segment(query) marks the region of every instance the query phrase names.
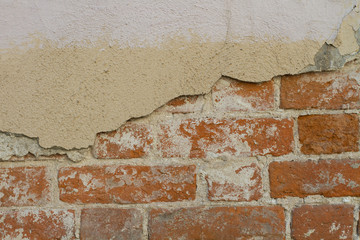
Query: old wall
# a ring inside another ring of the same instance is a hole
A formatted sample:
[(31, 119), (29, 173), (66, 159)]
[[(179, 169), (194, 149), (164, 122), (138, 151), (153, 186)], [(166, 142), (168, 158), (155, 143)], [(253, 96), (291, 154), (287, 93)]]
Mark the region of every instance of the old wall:
[(272, 239), (359, 239), (360, 162), (359, 139), (360, 92), (359, 29), (358, 5), (356, 1), (307, 0), (293, 1), (157, 1), (150, 5), (148, 1), (58, 1), (0, 1), (1, 54), (0, 111), (0, 239)]

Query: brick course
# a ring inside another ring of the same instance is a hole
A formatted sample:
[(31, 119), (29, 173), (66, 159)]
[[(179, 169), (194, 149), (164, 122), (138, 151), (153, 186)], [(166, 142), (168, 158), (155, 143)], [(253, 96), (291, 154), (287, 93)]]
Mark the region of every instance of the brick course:
[(288, 239), (358, 239), (360, 230), (358, 203), (360, 202), (359, 102), (358, 65), (356, 61), (340, 71), (301, 74), (294, 76), (284, 76), (261, 83), (246, 83), (224, 77), (219, 80), (207, 95), (181, 96), (162, 106), (151, 116), (130, 121), (114, 131), (97, 133), (93, 146), (86, 151), (81, 162), (72, 162), (64, 155), (40, 156), (30, 153), (24, 156), (15, 156), (0, 162), (0, 239), (202, 239), (261, 239), (265, 240)]

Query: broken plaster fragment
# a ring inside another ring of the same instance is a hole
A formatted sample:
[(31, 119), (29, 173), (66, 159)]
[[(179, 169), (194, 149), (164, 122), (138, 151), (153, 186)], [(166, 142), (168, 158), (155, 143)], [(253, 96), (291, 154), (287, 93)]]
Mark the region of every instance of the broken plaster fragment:
[(54, 155), (66, 155), (69, 160), (76, 162), (83, 160), (84, 156), (84, 149), (76, 150), (66, 150), (59, 148), (55, 148), (55, 147), (48, 149), (43, 148), (39, 145), (37, 140), (35, 139), (24, 136), (0, 132), (0, 161), (9, 161), (13, 157), (24, 157), (30, 154), (36, 157), (42, 157)]

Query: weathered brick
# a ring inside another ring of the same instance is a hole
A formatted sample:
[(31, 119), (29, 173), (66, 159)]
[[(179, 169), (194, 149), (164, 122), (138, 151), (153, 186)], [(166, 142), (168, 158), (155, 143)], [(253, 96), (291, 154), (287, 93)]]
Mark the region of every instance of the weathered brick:
[(288, 162), (274, 162), (270, 163), (269, 168), (271, 196), (275, 198), (280, 198), (288, 196), (301, 197), (305, 197), (311, 195), (322, 195), (326, 197), (356, 196), (360, 196), (360, 160), (321, 160), (318, 162), (314, 161), (298, 162), (294, 161)]
[(109, 239), (132, 239), (130, 240), (142, 239), (142, 216), (139, 210), (131, 209), (125, 209), (103, 208), (95, 208), (91, 209), (83, 209), (81, 213), (80, 239), (88, 240)]
[(59, 176), (60, 200), (71, 203), (137, 203), (160, 202), (170, 202), (188, 200), (194, 200), (196, 192), (196, 179), (195, 166), (87, 166), (83, 167), (68, 167), (60, 169)]
[(212, 90), (212, 94), (213, 102), (215, 109), (219, 111), (260, 111), (269, 110), (274, 108), (274, 82), (270, 81), (262, 83), (255, 83), (243, 82), (236, 80), (226, 78), (222, 78), (215, 84)]
[(16, 167), (14, 168), (0, 168), (0, 206), (6, 207), (13, 206), (22, 206), (39, 205), (43, 205), (50, 201), (50, 185), (47, 174), (47, 169), (44, 167)]
[(38, 240), (57, 239), (61, 239), (66, 240), (75, 239), (74, 232), (74, 211), (70, 210), (16, 210), (12, 211), (0, 211), (0, 239), (34, 239)]
[(306, 205), (294, 209), (292, 213), (292, 237), (294, 240), (325, 239), (352, 239), (353, 227), (353, 206), (345, 205), (324, 205), (314, 206)]
[(281, 78), (281, 96), (280, 107), (287, 109), (345, 109), (360, 108), (360, 86), (357, 80), (359, 73), (358, 67), (356, 68), (352, 68), (345, 72), (343, 71), (330, 72), (312, 73), (307, 73), (291, 76), (285, 76)]
[(114, 131), (102, 133), (98, 133), (96, 137), (93, 149), (93, 153), (96, 158), (103, 159), (107, 159), (111, 158), (116, 159), (122, 159), (139, 158), (147, 155), (150, 151), (153, 140), (150, 129), (146, 125), (131, 124), (127, 124), (122, 127)]
[(205, 170), (205, 176), (208, 186), (208, 196), (209, 200), (214, 201), (247, 201), (258, 200), (262, 195), (262, 184), (261, 171), (259, 167), (255, 164), (252, 164), (239, 167), (230, 166), (224, 167), (210, 168)]
[(214, 207), (209, 209), (204, 207), (190, 208), (185, 208), (173, 210), (155, 209), (150, 212), (149, 229), (149, 233), (150, 239), (154, 239), (158, 240), (165, 239), (181, 239), (185, 240), (196, 239), (259, 239), (269, 239), (276, 240), (285, 239), (285, 222), (284, 209), (278, 206), (268, 207), (255, 206), (257, 207)]
[(173, 113), (187, 113), (200, 112), (202, 109), (204, 105), (204, 100), (203, 96), (197, 95), (193, 95), (195, 96), (181, 96), (174, 99), (170, 101), (166, 104), (157, 110), (157, 111), (161, 111)]
[(316, 115), (300, 116), (298, 119), (298, 127), (302, 153), (307, 154), (327, 154), (358, 151), (359, 128), (358, 117), (354, 114), (338, 114), (334, 115)]
[(70, 203), (111, 203), (110, 197), (107, 193), (106, 184), (105, 167), (101, 166), (86, 166), (82, 167), (64, 167), (59, 170), (58, 179), (58, 183), (60, 191), (60, 200)]
[(293, 119), (287, 119), (210, 119), (206, 119), (190, 119), (179, 121), (173, 121), (161, 124), (161, 131), (159, 135), (160, 141), (160, 148), (163, 157), (180, 157), (201, 158), (225, 156), (244, 156), (265, 155), (270, 154), (276, 156), (287, 154), (293, 151)]

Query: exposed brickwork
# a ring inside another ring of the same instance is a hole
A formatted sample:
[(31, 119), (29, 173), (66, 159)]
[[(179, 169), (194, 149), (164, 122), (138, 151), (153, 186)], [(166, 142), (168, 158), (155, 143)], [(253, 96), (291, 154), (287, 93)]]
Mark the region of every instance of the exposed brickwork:
[(153, 140), (151, 136), (150, 130), (147, 126), (141, 125), (132, 124), (128, 124), (114, 131), (105, 133), (101, 133), (97, 134), (93, 149), (94, 156), (97, 158), (107, 159), (112, 158), (116, 159), (120, 159), (139, 158), (145, 156), (149, 151)]
[[(0, 153), (5, 157), (0, 163), (0, 239), (8, 240), (17, 239), (80, 239), (84, 240), (99, 239), (197, 239), (201, 240), (216, 239), (262, 240), (309, 239), (358, 239), (360, 230), (358, 205), (360, 201), (359, 100), (359, 63), (355, 62), (339, 71), (288, 76), (262, 83), (246, 83), (222, 77), (208, 94), (195, 96), (181, 96), (167, 103), (150, 116), (130, 121), (115, 131), (97, 134), (91, 150), (61, 150), (58, 155), (56, 149), (39, 150), (22, 138), (19, 142), (15, 135), (7, 145), (0, 141)], [(358, 232), (352, 232), (357, 224)]]
[(34, 239), (38, 240), (55, 239), (64, 239), (68, 240), (75, 239), (74, 231), (75, 227), (74, 215), (74, 211), (70, 210), (16, 210), (12, 211), (0, 211), (0, 239)]
[(250, 165), (242, 166), (234, 169), (233, 166), (216, 168), (217, 169), (209, 169), (205, 172), (206, 176), (206, 180), (208, 184), (208, 194), (209, 200), (214, 201), (247, 201), (258, 200), (262, 195), (262, 181), (260, 169), (255, 163)]
[(60, 200), (71, 203), (136, 203), (159, 202), (168, 202), (188, 200), (195, 200), (196, 182), (195, 166), (87, 166), (83, 167), (72, 167), (62, 168), (59, 173)]
[(326, 154), (348, 152), (354, 152), (359, 150), (358, 142), (359, 138), (359, 127), (358, 116), (354, 114), (337, 114), (329, 115), (313, 115), (299, 116), (298, 121), (299, 137), (301, 145), (301, 151), (305, 154)]
[(360, 160), (321, 160), (318, 162), (314, 161), (298, 162), (294, 161), (288, 162), (272, 162), (269, 167), (270, 181), (271, 197), (278, 198), (288, 196), (301, 197), (305, 197), (309, 195), (322, 195), (326, 197), (355, 196), (360, 196)]
[(343, 205), (328, 205), (312, 206), (306, 205), (294, 209), (292, 213), (292, 236), (294, 240), (323, 239), (352, 239), (353, 227), (353, 206)]
[(142, 239), (142, 216), (139, 210), (131, 209), (125, 209), (103, 208), (95, 208), (91, 209), (83, 209), (81, 213), (80, 239), (85, 240), (112, 239), (132, 239), (130, 240)]
[(359, 83), (356, 79), (356, 75), (358, 75), (358, 69), (354, 69), (346, 74), (340, 72), (318, 73), (309, 73), (292, 76), (285, 76), (281, 78), (281, 108), (290, 109), (290, 108), (297, 109), (349, 109), (360, 108), (360, 87)]
[(160, 146), (163, 157), (182, 157), (199, 158), (216, 157), (224, 155), (241, 156), (249, 156), (270, 154), (276, 156), (283, 155), (291, 152), (293, 147), (293, 120), (289, 119), (210, 119), (190, 119), (177, 122), (169, 122), (161, 125), (160, 142)]
[(216, 207), (208, 209), (203, 207), (193, 208), (185, 208), (173, 210), (155, 209), (150, 212), (149, 229), (149, 235), (151, 240), (172, 239), (182, 239), (186, 240), (195, 239), (252, 239), (257, 238), (279, 240), (285, 238), (285, 217), (283, 209), (277, 206), (269, 207), (260, 207)]
[(200, 96), (197, 95), (193, 96), (181, 96), (174, 99), (170, 101), (162, 107), (157, 110), (161, 111), (173, 113), (186, 113), (201, 112), (202, 109), (204, 105), (204, 100), (203, 96)]
[(212, 94), (214, 106), (218, 111), (260, 111), (269, 110), (274, 108), (275, 101), (274, 94), (274, 85), (273, 81), (270, 81), (262, 83), (248, 83), (230, 79), (226, 78), (222, 78), (215, 84), (212, 90)]
[(4, 207), (13, 206), (31, 206), (35, 205), (39, 206), (48, 203), (50, 199), (50, 184), (48, 180), (47, 171), (46, 167), (17, 167), (13, 168), (0, 168), (0, 206)]

